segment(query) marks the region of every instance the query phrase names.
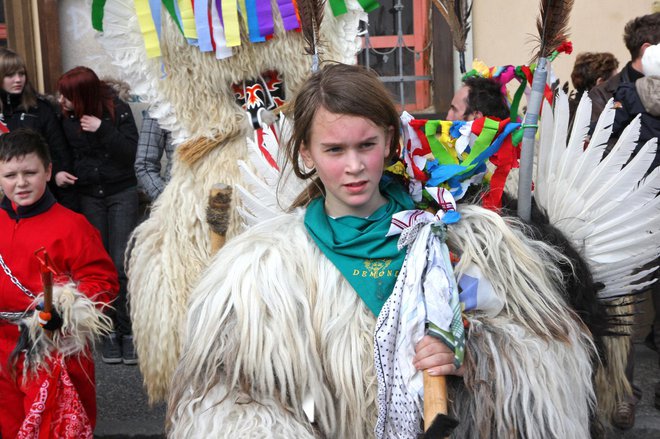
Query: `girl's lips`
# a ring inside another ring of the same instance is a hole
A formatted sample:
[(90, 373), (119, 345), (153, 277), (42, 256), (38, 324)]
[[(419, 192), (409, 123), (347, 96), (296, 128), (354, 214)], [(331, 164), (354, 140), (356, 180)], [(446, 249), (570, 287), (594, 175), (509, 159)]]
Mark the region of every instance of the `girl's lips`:
[(368, 182), (364, 181), (360, 181), (360, 182), (349, 183), (344, 185), (349, 192), (359, 192), (364, 189)]

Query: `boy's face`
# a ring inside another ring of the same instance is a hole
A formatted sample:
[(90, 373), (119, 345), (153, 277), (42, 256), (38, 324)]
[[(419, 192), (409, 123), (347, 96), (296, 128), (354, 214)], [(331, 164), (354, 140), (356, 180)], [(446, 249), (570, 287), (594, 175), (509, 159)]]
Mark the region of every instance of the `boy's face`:
[(33, 204), (41, 198), (45, 191), (47, 182), (50, 180), (52, 167), (49, 163), (47, 169), (36, 153), (30, 153), (22, 157), (15, 157), (7, 161), (0, 161), (0, 186), (7, 197), (18, 206), (28, 206)]

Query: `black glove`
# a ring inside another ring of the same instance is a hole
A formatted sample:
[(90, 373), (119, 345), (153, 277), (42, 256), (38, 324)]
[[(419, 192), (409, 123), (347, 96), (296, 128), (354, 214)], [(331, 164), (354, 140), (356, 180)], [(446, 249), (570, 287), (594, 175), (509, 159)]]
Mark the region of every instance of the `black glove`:
[[(63, 321), (60, 315), (54, 307), (50, 312), (50, 316), (46, 313), (42, 311), (39, 312), (39, 317), (40, 323), (43, 329), (53, 331), (60, 329), (63, 325)], [(38, 309), (42, 309), (39, 306)]]

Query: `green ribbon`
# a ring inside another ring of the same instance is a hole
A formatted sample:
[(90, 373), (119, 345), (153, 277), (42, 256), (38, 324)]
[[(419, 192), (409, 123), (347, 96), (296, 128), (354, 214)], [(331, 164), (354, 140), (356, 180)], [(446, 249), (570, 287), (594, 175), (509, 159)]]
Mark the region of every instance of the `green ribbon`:
[(451, 155), (437, 138), (436, 135), (440, 122), (439, 120), (429, 120), (425, 125), (425, 134), (429, 143), (429, 146), (436, 160), (441, 164), (456, 164), (456, 159)]
[(484, 127), (472, 146), (467, 158), (461, 164), (467, 168), (465, 170), (460, 172), (459, 175), (463, 174), (470, 171), (480, 163), (473, 163), (476, 158), (487, 148), (492, 144), (493, 140), (497, 134), (499, 127), (499, 122), (493, 120), (487, 117), (484, 122)]
[[(330, 5), (334, 16), (339, 16), (347, 13), (347, 7), (344, 0), (330, 0)], [(366, 13), (371, 12), (381, 6), (376, 0), (358, 0), (358, 2)]]
[(519, 86), (514, 95), (514, 98), (511, 104), (510, 111), (510, 122), (516, 122), (518, 117), (518, 111), (521, 99), (527, 84), (527, 80), (519, 65), (516, 69), (516, 76), (521, 78), (521, 82)]
[(103, 32), (103, 28), (104, 8), (106, 0), (93, 0), (92, 3), (92, 15), (91, 13), (92, 26), (96, 31)]
[(176, 8), (174, 4), (175, 0), (162, 0), (162, 2), (165, 6), (168, 12), (176, 24), (182, 34), (184, 33), (182, 24), (179, 20), (176, 12)]
[(378, 8), (380, 5), (377, 1), (373, 0), (358, 0), (358, 2), (362, 7), (364, 11), (368, 13)]

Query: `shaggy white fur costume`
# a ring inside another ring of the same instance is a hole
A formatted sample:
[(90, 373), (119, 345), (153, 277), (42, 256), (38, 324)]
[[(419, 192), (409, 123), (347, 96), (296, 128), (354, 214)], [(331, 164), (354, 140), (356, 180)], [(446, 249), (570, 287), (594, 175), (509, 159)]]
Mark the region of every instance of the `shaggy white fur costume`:
[[(198, 142), (197, 148), (181, 145), (196, 160), (185, 162), (177, 154), (172, 168), (171, 180), (152, 208), (150, 217), (134, 231), (134, 245), (128, 262), (129, 296), (135, 341), (141, 370), (151, 402), (166, 398), (171, 377), (178, 360), (189, 294), (211, 257), (209, 232), (205, 212), (209, 191), (215, 183), (234, 185), (242, 181), (237, 165), (237, 160), (247, 158), (246, 136), (251, 136), (245, 113), (235, 101), (232, 84), (256, 78), (265, 71), (276, 70), (283, 75), (286, 98), (290, 98), (310, 73), (311, 57), (305, 54), (305, 45), (300, 32), (284, 32), (279, 15), (275, 19), (275, 38), (264, 43), (248, 44), (245, 39), (230, 58), (217, 60), (213, 53), (201, 53), (198, 48), (188, 45), (170, 18), (164, 15), (161, 42), (162, 58), (147, 59), (132, 0), (113, 0), (105, 5), (104, 32), (99, 39), (136, 93), (149, 103), (151, 116), (157, 118), (162, 127), (171, 131), (176, 144)], [(357, 35), (359, 20), (367, 17), (356, 0), (347, 0), (347, 14), (334, 18), (328, 2), (320, 31), (321, 35), (320, 47), (322, 59), (353, 63), (361, 43)], [(240, 232), (240, 219), (234, 209), (230, 221), (228, 239)]]
[[(375, 319), (343, 277), (310, 239), (303, 224), (303, 210), (261, 223), (228, 243), (215, 257), (193, 293), (183, 353), (173, 381), (169, 401), (169, 434), (176, 438), (201, 437), (292, 437), (372, 438), (377, 412), (376, 402), (377, 386), (373, 363), (373, 334)], [(449, 246), (460, 251), (463, 260), (478, 264), (506, 305), (494, 319), (476, 314), (470, 316), (471, 327), (467, 345), (465, 384), (458, 378), (450, 396), (452, 414), (461, 421), (456, 438), (585, 438), (589, 436), (589, 415), (594, 409), (590, 356), (593, 352), (589, 335), (564, 302), (555, 286), (560, 284), (553, 262), (562, 257), (543, 243), (526, 240), (522, 233), (508, 226), (498, 215), (474, 206), (461, 207), (463, 219), (450, 227)], [(313, 399), (315, 420), (312, 425), (303, 411), (303, 400)]]

